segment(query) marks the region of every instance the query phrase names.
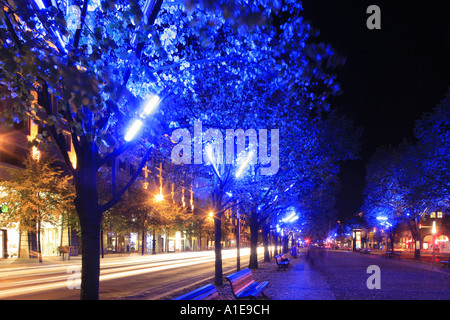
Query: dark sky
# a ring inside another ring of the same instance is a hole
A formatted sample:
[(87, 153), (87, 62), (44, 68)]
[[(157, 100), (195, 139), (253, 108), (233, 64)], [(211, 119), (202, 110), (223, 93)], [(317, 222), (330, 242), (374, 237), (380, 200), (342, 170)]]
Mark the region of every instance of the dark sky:
[[(350, 119), (354, 121), (355, 126), (363, 127), (363, 135), (361, 160), (347, 162), (342, 168), (341, 176), (343, 187), (338, 200), (337, 207), (341, 219), (357, 213), (362, 203), (362, 190), (364, 186), (365, 164), (377, 147), (390, 144), (395, 146), (405, 138), (413, 142), (413, 129), (415, 120), (420, 119), (423, 112), (431, 110), (444, 96), (450, 84), (450, 21), (447, 0), (408, 1), (404, 0), (373, 1), (361, 0), (303, 0), (304, 16), (312, 25), (320, 30), (319, 41), (330, 44), (341, 54), (347, 57), (346, 64), (336, 71), (343, 93), (331, 101), (334, 106)], [(366, 20), (371, 15), (366, 13), (367, 7), (373, 4), (381, 8), (381, 30), (369, 30), (366, 26)]]

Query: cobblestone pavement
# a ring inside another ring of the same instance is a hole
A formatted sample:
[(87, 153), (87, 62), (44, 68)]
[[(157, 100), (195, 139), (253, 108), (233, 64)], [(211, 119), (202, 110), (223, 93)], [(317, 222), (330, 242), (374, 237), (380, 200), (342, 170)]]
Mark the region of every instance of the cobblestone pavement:
[[(311, 269), (320, 274), (337, 300), (343, 300), (450, 300), (450, 272), (437, 265), (433, 267), (429, 264), (418, 262), (384, 258), (376, 255), (368, 255), (350, 252), (315, 252), (307, 263)], [(380, 289), (368, 289), (367, 280), (373, 273), (366, 269), (372, 265), (378, 266), (380, 271)]]

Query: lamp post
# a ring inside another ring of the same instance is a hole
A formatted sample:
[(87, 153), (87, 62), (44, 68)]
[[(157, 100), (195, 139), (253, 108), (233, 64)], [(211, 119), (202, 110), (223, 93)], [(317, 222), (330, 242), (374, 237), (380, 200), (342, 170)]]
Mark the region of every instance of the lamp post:
[[(289, 232), (286, 232), (285, 228), (290, 224), (294, 222), (299, 219), (299, 218), (298, 214), (294, 211), (292, 210), (290, 213), (281, 220), (282, 226), (281, 230), (283, 235), (282, 236), (282, 242), (283, 252), (287, 252), (288, 248), (289, 234)], [(285, 233), (287, 233), (288, 238), (287, 239), (283, 236), (285, 236)], [(277, 223), (277, 227), (279, 226)]]
[[(161, 101), (161, 99), (158, 95), (154, 95), (147, 98), (139, 118), (134, 120), (126, 132), (124, 139), (127, 143), (132, 141), (136, 136), (141, 129), (143, 125), (143, 120), (148, 116), (152, 114), (156, 109)], [(116, 193), (115, 190), (115, 160), (113, 160), (112, 175), (112, 193), (114, 197)], [(155, 250), (156, 240), (156, 235), (154, 227), (153, 229), (152, 254), (156, 254), (156, 248)], [(156, 202), (159, 202), (163, 200), (162, 189), (160, 189), (160, 194), (155, 197)], [(102, 246), (102, 253), (103, 251), (103, 244)]]
[(436, 223), (437, 222), (433, 221), (432, 230), (432, 247), (433, 245), (432, 254), (432, 265), (434, 265), (435, 261), (435, 245), (436, 229)]
[(161, 101), (161, 99), (158, 95), (154, 95), (154, 96), (149, 97), (146, 101), (144, 105), (143, 110), (140, 115), (139, 119), (135, 119), (127, 130), (124, 139), (127, 142), (129, 142), (135, 138), (138, 132), (139, 132), (143, 125), (143, 121), (145, 117), (150, 115), (154, 112)]
[[(222, 207), (222, 200), (225, 186), (228, 180), (223, 180), (221, 175), (217, 166), (219, 162), (215, 161), (213, 148), (211, 144), (207, 144), (205, 147), (205, 152), (208, 159), (213, 168), (215, 174), (214, 181), (213, 204), (216, 211), (216, 215), (214, 215), (215, 243), (215, 254), (216, 258), (215, 265), (215, 281), (216, 285), (222, 285), (222, 272), (221, 239), (221, 216), (225, 210)], [(247, 156), (240, 164), (238, 169), (235, 174), (236, 179), (240, 178), (247, 167), (248, 166), (253, 155), (253, 151), (250, 151)], [(240, 251), (238, 248), (237, 253), (237, 269), (240, 270)], [(240, 227), (240, 218), (239, 216), (238, 221)], [(220, 182), (218, 184), (216, 179)], [(239, 234), (238, 238), (240, 238)], [(239, 243), (240, 239), (238, 239)]]
[(239, 208), (237, 208), (236, 216), (237, 218), (237, 227), (236, 234), (237, 242), (236, 246), (237, 250), (237, 271), (240, 271), (240, 215)]

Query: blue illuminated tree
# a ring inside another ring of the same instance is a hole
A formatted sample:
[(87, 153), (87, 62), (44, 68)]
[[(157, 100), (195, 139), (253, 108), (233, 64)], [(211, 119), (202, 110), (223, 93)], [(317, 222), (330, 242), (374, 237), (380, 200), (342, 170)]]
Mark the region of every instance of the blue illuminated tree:
[(424, 114), (421, 119), (416, 122), (415, 130), (416, 144), (404, 142), (396, 147), (381, 148), (373, 155), (367, 167), (364, 207), (362, 209), (371, 223), (375, 225), (381, 222), (375, 218), (383, 217), (388, 220), (381, 220), (384, 224), (389, 223), (391, 228), (389, 228), (392, 243), (395, 228), (398, 223), (406, 223), (416, 244), (415, 257), (420, 258), (421, 240), (419, 226), (424, 214), (448, 208), (449, 198), (449, 178), (448, 171), (449, 155), (449, 142), (450, 132), (448, 124), (450, 119), (449, 110), (449, 98), (448, 93), (440, 104), (431, 112)]
[[(15, 0), (2, 3), (0, 33), (0, 79), (13, 101), (12, 108), (3, 111), (2, 121), (9, 124), (30, 118), (40, 126), (34, 145), (51, 141), (57, 146), (74, 181), (76, 193), (75, 205), (80, 222), (82, 243), (82, 266), (81, 299), (98, 299), (99, 279), (100, 228), (103, 213), (114, 206), (138, 177), (154, 147), (159, 148), (175, 128), (190, 128), (197, 119), (205, 123), (205, 128), (254, 128), (297, 127), (297, 121), (309, 111), (320, 119), (330, 108), (326, 99), (339, 90), (329, 69), (341, 60), (328, 45), (309, 43), (312, 28), (301, 18), (301, 4), (293, 0), (277, 1), (223, 1), (219, 4), (209, 1), (180, 2), (176, 1), (144, 1), (141, 5), (135, 0), (97, 1), (80, 1), (78, 6), (68, 7), (66, 2), (59, 2), (54, 6), (48, 1)], [(97, 174), (99, 169), (125, 152), (136, 161), (137, 171), (121, 189), (113, 191), (110, 201), (99, 203)], [(163, 98), (159, 109), (154, 110), (153, 117), (145, 116), (146, 98), (155, 94)], [(124, 139), (131, 123), (142, 125), (139, 137)], [(290, 139), (292, 153), (301, 141)], [(76, 163), (68, 156), (71, 147), (76, 153)], [(289, 116), (302, 109), (295, 122)], [(296, 160), (296, 153), (286, 154)]]
[[(406, 142), (401, 143), (398, 147), (380, 148), (375, 152), (367, 166), (366, 185), (364, 192), (364, 203), (362, 209), (365, 214), (368, 222), (375, 226), (381, 224), (386, 227), (393, 245), (394, 237), (397, 226), (401, 223), (406, 223), (409, 227), (412, 235), (416, 241), (420, 240), (418, 230), (418, 226), (424, 207), (413, 192), (413, 188), (417, 185), (417, 181), (420, 177), (421, 162), (423, 158), (419, 148)], [(415, 224), (410, 223), (415, 220)]]
[[(140, 112), (146, 92), (134, 96), (127, 87), (130, 77), (140, 63), (139, 51), (144, 47), (144, 43), (152, 40), (147, 37), (162, 1), (157, 1), (154, 7), (142, 12), (136, 1), (99, 2), (81, 1), (81, 7), (73, 6), (75, 17), (71, 25), (66, 22), (66, 13), (72, 8), (66, 7), (67, 2), (58, 2), (57, 6), (46, 5), (47, 1), (27, 1), (19, 0), (2, 3), (0, 32), (1, 68), (0, 74), (1, 82), (13, 102), (11, 107), (2, 111), (2, 122), (10, 124), (31, 119), (40, 126), (39, 133), (33, 142), (34, 146), (51, 140), (58, 148), (68, 171), (72, 174), (76, 192), (75, 204), (81, 227), (82, 260), (81, 299), (98, 299), (99, 281), (100, 226), (103, 213), (117, 203), (138, 176), (151, 150), (148, 146), (157, 131), (150, 132), (148, 141), (126, 142), (123, 138), (132, 117)], [(131, 179), (106, 202), (100, 205), (97, 190), (97, 171), (104, 165), (126, 150), (141, 158), (138, 169)], [(76, 153), (76, 162), (68, 156), (71, 147)], [(156, 130), (156, 122), (151, 129)]]
[(422, 118), (416, 122), (415, 131), (415, 137), (418, 139), (417, 148), (420, 149), (421, 157), (417, 164), (420, 172), (413, 187), (413, 191), (416, 196), (412, 199), (423, 201), (423, 206), (432, 211), (449, 207), (450, 199), (450, 154), (450, 91), (446, 95), (442, 100), (431, 112), (423, 114)]

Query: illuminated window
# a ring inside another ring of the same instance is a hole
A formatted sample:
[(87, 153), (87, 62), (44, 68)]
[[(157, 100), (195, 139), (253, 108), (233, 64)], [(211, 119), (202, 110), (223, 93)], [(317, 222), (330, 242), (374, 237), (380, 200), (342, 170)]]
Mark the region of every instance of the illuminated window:
[(437, 213), (433, 212), (430, 214), (430, 218), (436, 218), (436, 214)]
[(443, 217), (443, 213), (441, 212), (437, 212), (437, 218), (442, 218)]

